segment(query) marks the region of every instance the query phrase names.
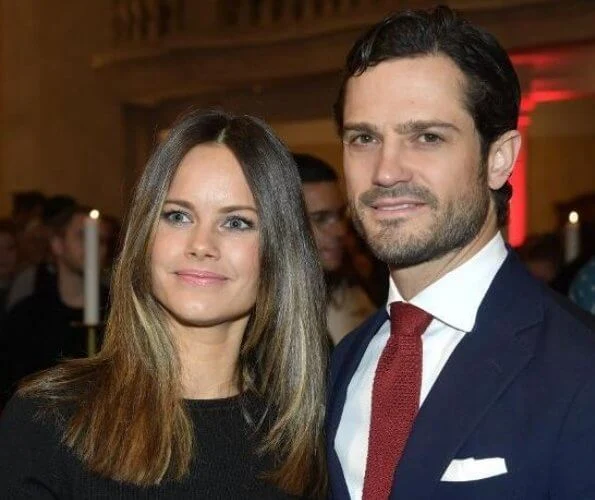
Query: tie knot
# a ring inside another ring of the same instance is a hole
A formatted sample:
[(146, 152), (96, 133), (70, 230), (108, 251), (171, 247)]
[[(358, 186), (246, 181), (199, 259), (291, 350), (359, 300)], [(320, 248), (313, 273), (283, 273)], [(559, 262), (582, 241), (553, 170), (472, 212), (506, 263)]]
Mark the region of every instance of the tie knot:
[(409, 303), (398, 301), (390, 304), (391, 335), (406, 336), (421, 336), (427, 328), (432, 320), (432, 316), (423, 310)]

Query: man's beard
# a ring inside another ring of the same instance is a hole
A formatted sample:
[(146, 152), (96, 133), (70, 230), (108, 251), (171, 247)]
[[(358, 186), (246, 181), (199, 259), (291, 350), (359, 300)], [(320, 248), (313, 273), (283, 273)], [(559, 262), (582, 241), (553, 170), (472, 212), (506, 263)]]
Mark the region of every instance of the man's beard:
[[(484, 179), (481, 175), (471, 189), (458, 198), (446, 202), (440, 211), (440, 202), (430, 190), (421, 186), (402, 184), (389, 188), (375, 187), (367, 191), (360, 196), (357, 204), (350, 200), (350, 208), (356, 230), (366, 241), (377, 258), (395, 268), (405, 268), (437, 259), (456, 249), (464, 247), (474, 239), (484, 224), (489, 210), (489, 191), (482, 189)], [(374, 225), (379, 229), (372, 233), (366, 228), (362, 214), (363, 210), (374, 210), (370, 207), (373, 202), (383, 198), (405, 197), (412, 198), (423, 203), (432, 211), (433, 221), (426, 230), (420, 229), (417, 234), (404, 235), (399, 233), (399, 228), (407, 223), (406, 219), (377, 220)]]

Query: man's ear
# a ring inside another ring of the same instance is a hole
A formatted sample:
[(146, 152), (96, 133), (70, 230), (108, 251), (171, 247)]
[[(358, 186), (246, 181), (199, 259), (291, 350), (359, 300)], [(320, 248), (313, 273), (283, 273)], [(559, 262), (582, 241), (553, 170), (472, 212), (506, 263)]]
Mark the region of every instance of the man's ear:
[(502, 187), (509, 178), (511, 174), (520, 150), (522, 138), (518, 130), (509, 130), (503, 134), (491, 145), (488, 157), (487, 179), (490, 189), (497, 190)]

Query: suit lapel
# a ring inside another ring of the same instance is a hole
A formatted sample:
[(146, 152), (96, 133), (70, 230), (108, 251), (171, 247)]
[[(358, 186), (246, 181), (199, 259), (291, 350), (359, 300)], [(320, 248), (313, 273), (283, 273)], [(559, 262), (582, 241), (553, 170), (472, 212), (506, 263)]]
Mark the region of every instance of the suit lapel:
[(543, 318), (541, 292), (536, 282), (530, 278), (515, 256), (510, 254), (495, 278), (479, 309), (474, 331), (467, 333), (449, 359), (436, 381), (418, 414), (402, 460), (396, 473), (392, 498), (427, 498), (438, 484), (442, 474), (457, 452), (494, 402), (532, 358), (538, 330), (535, 326)]
[(333, 494), (333, 498), (350, 498), (338, 457), (335, 451), (334, 443), (341, 417), (349, 384), (371, 340), (388, 318), (387, 309), (381, 308), (363, 324), (338, 345), (334, 354), (331, 373), (329, 391), (329, 402), (327, 408), (327, 457)]

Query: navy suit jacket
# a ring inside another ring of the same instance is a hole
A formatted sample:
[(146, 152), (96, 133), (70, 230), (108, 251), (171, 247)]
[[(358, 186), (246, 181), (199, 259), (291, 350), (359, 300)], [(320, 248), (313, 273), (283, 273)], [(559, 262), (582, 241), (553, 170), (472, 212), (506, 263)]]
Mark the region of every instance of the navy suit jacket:
[[(418, 413), (401, 461), (394, 475), (391, 499), (410, 500), (466, 500), (559, 499), (572, 500), (595, 499), (595, 329), (593, 319), (531, 277), (515, 255), (511, 251), (493, 281), (479, 309), (474, 330), (463, 337), (447, 362)], [(380, 310), (336, 347), (331, 364), (327, 423), (328, 455), (331, 495), (334, 499), (348, 499), (349, 495), (334, 445), (349, 383), (370, 341), (387, 317), (385, 310)], [(506, 461), (507, 473), (485, 479), (460, 482), (445, 482), (440, 480), (451, 461), (471, 457), (476, 459), (501, 457)]]

